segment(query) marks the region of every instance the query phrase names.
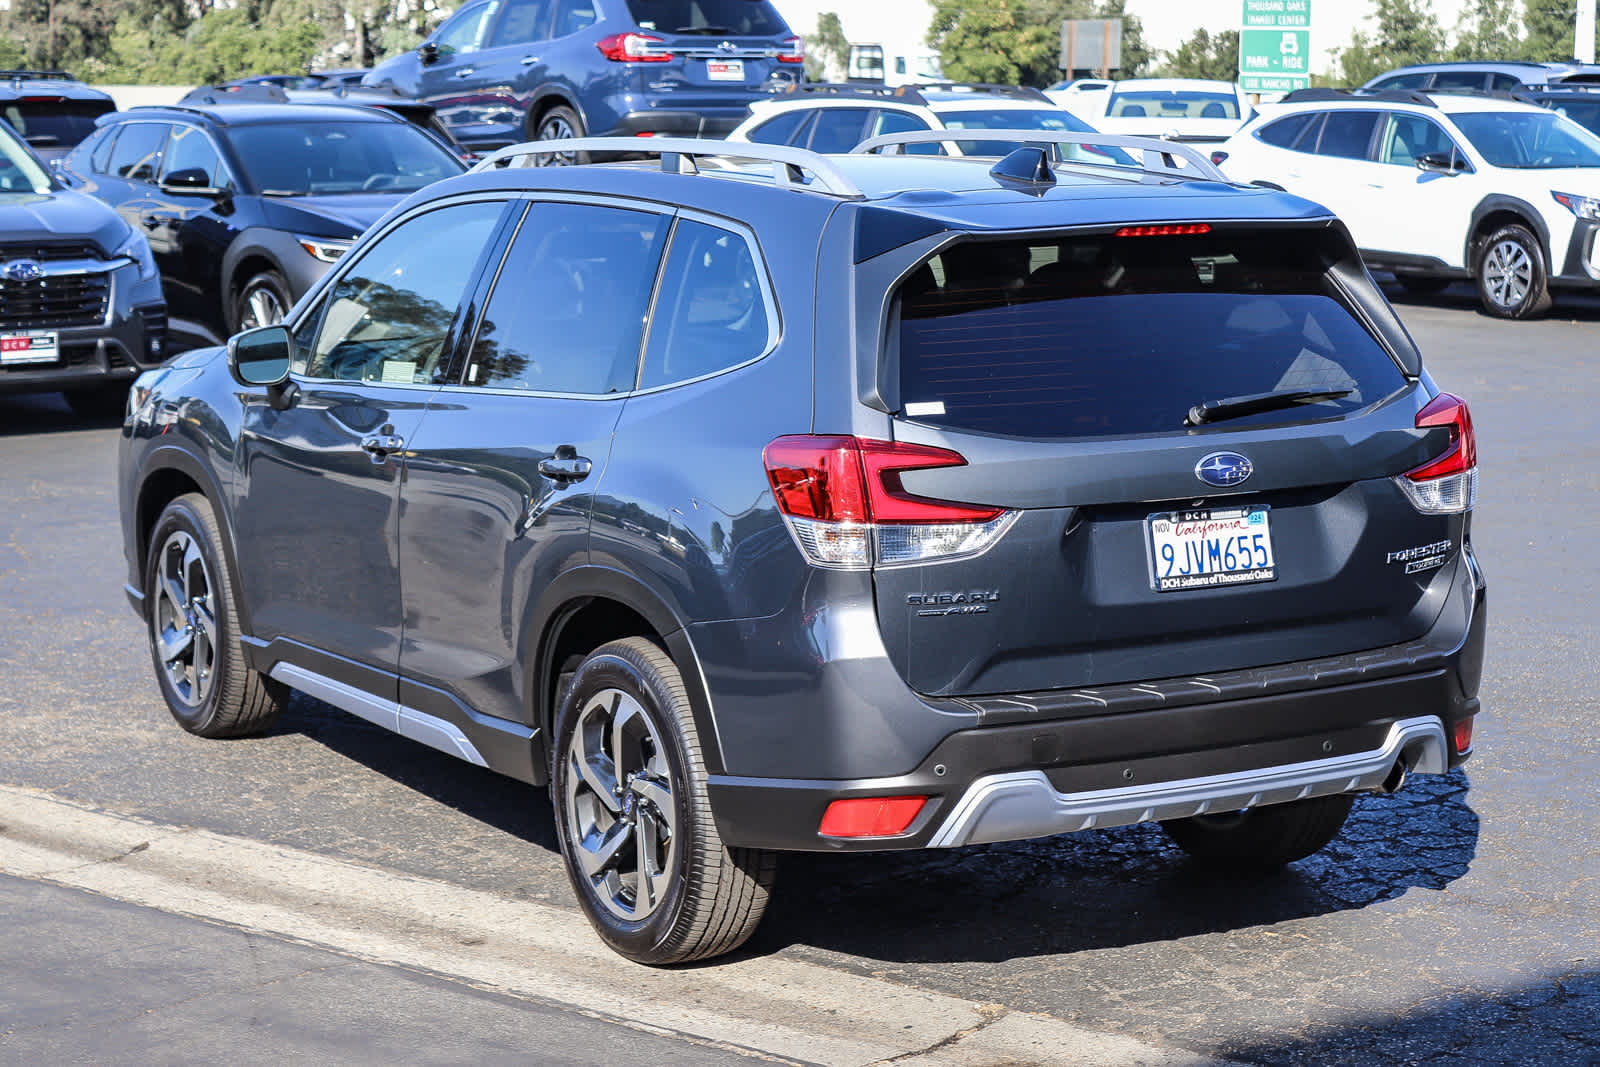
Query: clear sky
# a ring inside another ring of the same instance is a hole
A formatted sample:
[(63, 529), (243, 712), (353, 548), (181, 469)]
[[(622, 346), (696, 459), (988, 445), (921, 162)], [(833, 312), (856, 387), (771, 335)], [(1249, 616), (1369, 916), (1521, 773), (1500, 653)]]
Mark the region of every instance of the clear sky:
[[(846, 34), (852, 41), (888, 44), (898, 41), (908, 51), (921, 41), (932, 15), (929, 0), (772, 0), (797, 33), (812, 32), (819, 12), (834, 11), (840, 15)], [(1141, 19), (1148, 44), (1162, 50), (1174, 49), (1200, 26), (1216, 32), (1240, 26), (1243, 0), (1127, 0), (1127, 10)], [(1331, 68), (1330, 51), (1347, 45), (1353, 32), (1373, 9), (1372, 0), (1312, 0), (1312, 32), (1313, 70), (1320, 73)], [(1432, 0), (1433, 11), (1447, 31), (1455, 29), (1464, 0)]]

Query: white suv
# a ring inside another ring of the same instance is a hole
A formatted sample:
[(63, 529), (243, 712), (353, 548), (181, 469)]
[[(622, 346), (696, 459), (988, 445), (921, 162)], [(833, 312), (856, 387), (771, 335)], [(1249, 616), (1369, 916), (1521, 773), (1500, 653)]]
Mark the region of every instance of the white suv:
[[(932, 130), (1034, 130), (1094, 134), (1094, 127), (1057, 106), (1038, 89), (1002, 86), (941, 83), (893, 88), (854, 84), (804, 84), (751, 106), (751, 115), (728, 136), (728, 140), (793, 146), (824, 154), (845, 154), (865, 139), (885, 134)], [(1018, 146), (988, 140), (906, 146), (907, 153), (1000, 156)], [(1062, 146), (1067, 159), (1086, 153), (1102, 161), (1107, 153), (1074, 146)]]
[(1436, 292), (1454, 279), (1473, 279), (1487, 312), (1505, 318), (1527, 318), (1548, 308), (1551, 288), (1600, 287), (1600, 253), (1594, 237), (1600, 226), (1600, 138), (1555, 112), (1529, 104), (1477, 94), (1448, 95), (1403, 91), (1363, 95), (1334, 90), (1305, 90), (1269, 107), (1211, 155), (1213, 161), (1235, 180), (1283, 189), (1330, 207), (1346, 224), (1369, 266), (1393, 272), (1401, 285), (1414, 292)]

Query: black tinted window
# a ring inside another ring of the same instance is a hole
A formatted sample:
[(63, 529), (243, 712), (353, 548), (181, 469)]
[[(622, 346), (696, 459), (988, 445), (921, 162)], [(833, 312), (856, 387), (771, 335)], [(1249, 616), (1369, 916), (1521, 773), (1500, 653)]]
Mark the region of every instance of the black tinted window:
[(899, 291), (901, 403), (919, 421), (1013, 436), (1058, 438), (1182, 431), (1190, 407), (1209, 401), (1271, 391), (1330, 389), (1349, 391), (1343, 398), (1235, 420), (1230, 425), (1301, 420), (1353, 410), (1401, 388), (1405, 380), (1388, 354), (1342, 304), (1322, 265), (1334, 250), (1327, 235), (1309, 232), (1227, 233), (1179, 237), (1086, 237), (1060, 241), (968, 242), (948, 248), (910, 276)]
[(783, 113), (755, 128), (749, 132), (748, 139), (753, 142), (767, 144), (788, 144), (793, 136), (805, 121), (813, 115), (812, 111), (794, 110)]
[(1256, 132), (1256, 137), (1264, 143), (1284, 148), (1293, 148), (1296, 141), (1318, 115), (1314, 113), (1302, 113), (1292, 115), (1265, 125)]
[(1486, 75), (1482, 72), (1460, 71), (1440, 72), (1435, 75), (1432, 88), (1436, 90), (1469, 89), (1480, 89), (1484, 87)]
[(1316, 151), (1320, 155), (1362, 159), (1367, 158), (1373, 132), (1379, 116), (1377, 112), (1351, 111), (1333, 111), (1328, 113), (1321, 129)]
[(473, 203), (447, 207), (412, 218), (367, 248), (324, 297), (321, 309), (298, 340), (302, 372), (316, 378), (401, 384), (429, 384), (445, 353), (444, 346), (464, 290), (504, 209), (501, 203)]
[(152, 181), (160, 173), (161, 156), (169, 128), (167, 124), (138, 122), (124, 125), (112, 150), (107, 168), (108, 172), (117, 176), (134, 180)]
[(29, 144), (37, 148), (67, 148), (76, 145), (94, 130), (96, 117), (115, 111), (115, 105), (109, 101), (25, 100), (0, 105), (0, 116), (22, 135)]
[(467, 384), (535, 392), (597, 395), (629, 391), (634, 387), (645, 318), (669, 221), (656, 213), (574, 204), (536, 203), (529, 209), (506, 258), (479, 325), (467, 374)]
[(863, 140), (866, 120), (871, 113), (869, 108), (830, 108), (819, 111), (811, 131), (809, 147), (813, 152), (840, 154), (847, 153)]
[(640, 387), (648, 388), (701, 377), (754, 359), (766, 352), (770, 339), (770, 323), (760, 272), (747, 240), (734, 232), (691, 220), (680, 220), (675, 231), (652, 320), (649, 342)]
[(640, 28), (663, 33), (693, 33), (737, 36), (744, 35), (761, 36), (787, 34), (788, 29), (780, 16), (766, 0), (626, 0), (629, 12)]
[(1371, 87), (1375, 90), (1420, 89), (1427, 85), (1431, 74), (1426, 72), (1415, 72), (1393, 76), (1380, 80)]
[(289, 195), (371, 192), (412, 192), (440, 179), (461, 173), (465, 168), (458, 159), (413, 125), (394, 122), (315, 121), (286, 124), (240, 126), (231, 133), (232, 147), (258, 189), (263, 193)]

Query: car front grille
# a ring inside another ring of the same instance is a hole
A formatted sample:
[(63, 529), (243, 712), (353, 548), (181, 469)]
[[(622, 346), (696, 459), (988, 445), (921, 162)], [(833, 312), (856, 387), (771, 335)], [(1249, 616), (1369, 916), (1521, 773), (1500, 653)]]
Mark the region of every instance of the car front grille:
[(98, 324), (104, 320), (109, 292), (109, 275), (104, 273), (50, 274), (37, 280), (17, 281), (0, 279), (0, 329), (34, 329)]
[(0, 263), (17, 259), (30, 259), (43, 262), (70, 260), (98, 260), (103, 258), (99, 249), (93, 244), (81, 242), (38, 242), (0, 245)]

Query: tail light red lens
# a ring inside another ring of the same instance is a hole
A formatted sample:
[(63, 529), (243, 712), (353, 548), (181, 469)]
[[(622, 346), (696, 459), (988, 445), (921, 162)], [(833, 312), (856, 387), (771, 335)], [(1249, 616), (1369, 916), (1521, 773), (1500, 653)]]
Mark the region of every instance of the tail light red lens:
[(1477, 491), (1477, 454), (1474, 428), (1467, 403), (1452, 394), (1440, 393), (1417, 414), (1414, 424), (1419, 428), (1450, 427), (1450, 443), (1443, 455), (1407, 472), (1396, 480), (1417, 509), (1427, 514), (1449, 514), (1465, 512), (1475, 506)]
[(819, 832), (822, 836), (843, 838), (888, 837), (903, 833), (920, 813), (928, 799), (924, 796), (850, 798), (832, 801), (820, 822)]
[(782, 43), (782, 49), (776, 57), (780, 63), (798, 64), (803, 63), (805, 59), (803, 38), (797, 36), (791, 36)]
[(1160, 224), (1125, 226), (1115, 232), (1115, 237), (1174, 236), (1197, 235), (1208, 234), (1211, 230), (1209, 223), (1186, 223), (1182, 224)]
[(1210, 160), (1214, 166), (1219, 166), (1223, 164), (1230, 155), (1226, 151), (1213, 151), (1210, 155)]
[(662, 46), (666, 42), (661, 38), (647, 34), (628, 32), (609, 36), (597, 42), (596, 46), (607, 59), (616, 62), (668, 62), (674, 58), (670, 51), (656, 50), (654, 46)]
[(778, 507), (788, 516), (825, 522), (869, 523), (871, 518), (856, 439), (848, 436), (796, 436), (777, 438), (765, 448), (764, 461)]
[(1474, 717), (1469, 717), (1457, 722), (1453, 729), (1453, 741), (1456, 753), (1463, 756), (1471, 752), (1473, 740)]

